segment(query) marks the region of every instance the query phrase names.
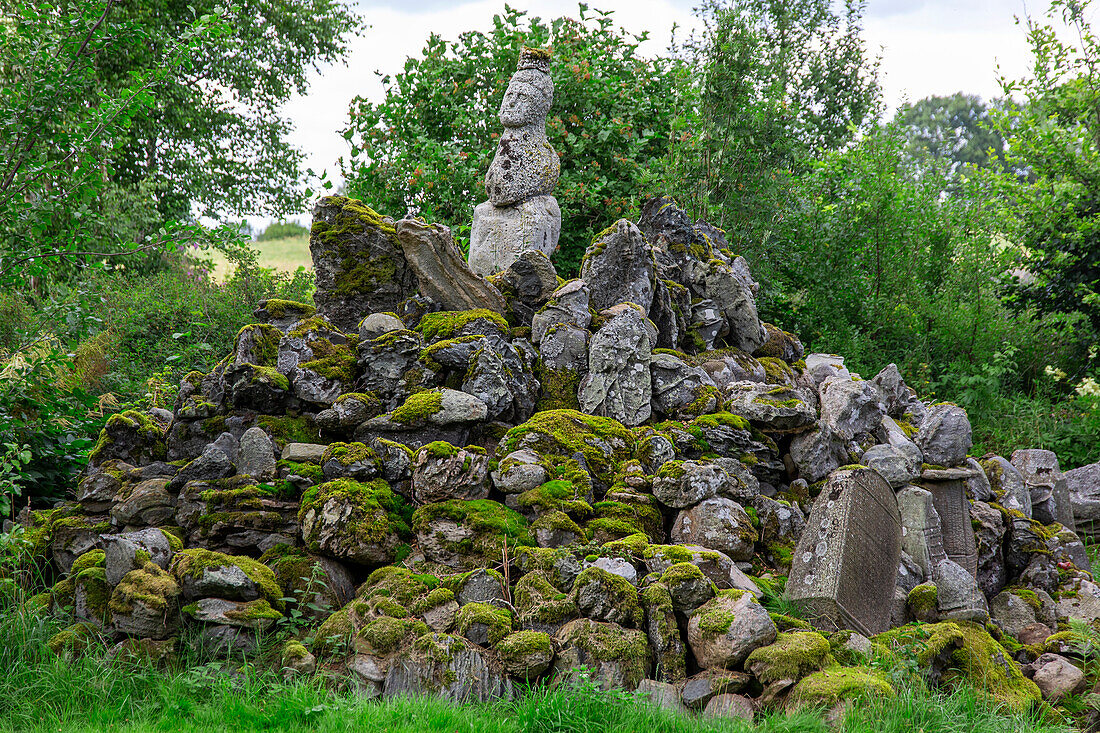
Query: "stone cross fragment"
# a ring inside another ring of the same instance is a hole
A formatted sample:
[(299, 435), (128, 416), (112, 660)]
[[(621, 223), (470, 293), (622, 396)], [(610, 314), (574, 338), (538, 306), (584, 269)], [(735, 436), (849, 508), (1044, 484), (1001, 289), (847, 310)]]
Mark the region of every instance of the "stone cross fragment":
[(477, 274), (488, 275), (509, 267), (524, 250), (536, 249), (549, 256), (557, 246), (561, 225), (561, 212), (556, 200), (551, 194), (560, 176), (560, 160), (546, 137), (545, 124), (553, 99), (553, 83), (549, 71), (549, 51), (525, 48), (521, 53), (517, 70), (512, 76), (500, 109), (499, 118), (505, 129), (499, 140), (495, 156), (485, 178), (485, 185), (489, 200), (474, 208), (469, 257), (470, 268)]
[(919, 481), (920, 485), (931, 493), (934, 506), (940, 522), (943, 549), (949, 559), (957, 563), (973, 576), (977, 577), (977, 545), (970, 514), (970, 505), (965, 494), (966, 480), (973, 477), (974, 471), (968, 467), (923, 471)]
[(887, 482), (873, 470), (861, 467), (834, 471), (815, 502), (796, 548), (786, 589), (789, 597), (807, 610), (815, 626), (825, 630), (850, 629), (869, 637), (889, 628), (892, 602), (901, 554), (901, 520), (894, 492)]
[(416, 273), (420, 286), (420, 293), (452, 311), (480, 309), (487, 309), (504, 314), (506, 304), (498, 289), (482, 277), (471, 271), (451, 235), (449, 228), (439, 224), (429, 224), (417, 219), (401, 219), (395, 226), (397, 240), (411, 269)]

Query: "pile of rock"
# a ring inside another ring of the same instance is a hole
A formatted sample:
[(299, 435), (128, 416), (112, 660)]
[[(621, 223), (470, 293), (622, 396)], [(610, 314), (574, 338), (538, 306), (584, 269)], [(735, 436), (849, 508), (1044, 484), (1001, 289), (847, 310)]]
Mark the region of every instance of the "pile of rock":
[[(58, 650), (72, 650), (92, 634), (109, 635), (123, 648), (168, 644), (189, 626), (218, 654), (248, 653), (265, 633), (284, 639), (287, 670), (323, 669), (372, 696), (430, 692), (466, 701), (509, 696), (516, 682), (565, 677), (583, 665), (606, 686), (646, 690), (665, 705), (749, 717), (761, 704), (829, 704), (857, 695), (892, 695), (889, 681), (868, 664), (868, 655), (916, 645), (943, 684), (965, 679), (1016, 709), (1078, 689), (1068, 618), (1100, 621), (1100, 587), (1094, 584), (1073, 515), (1091, 520), (1099, 489), (1091, 469), (1065, 476), (1048, 450), (973, 458), (967, 413), (954, 404), (922, 402), (892, 365), (865, 381), (835, 355), (805, 354), (797, 337), (759, 320), (749, 266), (729, 251), (721, 232), (662, 199), (648, 201), (637, 224), (623, 219), (594, 239), (576, 280), (562, 282), (545, 254), (529, 249), (486, 279), (455, 268), (455, 248), (444, 228), (380, 216), (359, 202), (334, 197), (320, 202), (311, 240), (318, 277), (317, 307), (267, 300), (214, 371), (186, 375), (173, 412), (123, 413), (108, 420), (73, 503), (23, 516), (32, 545), (60, 580), (33, 604), (36, 610), (72, 614), (77, 624), (54, 641)], [(320, 622), (307, 649), (284, 620), (291, 612)], [(785, 583), (785, 598), (802, 606), (806, 621), (775, 612)]]

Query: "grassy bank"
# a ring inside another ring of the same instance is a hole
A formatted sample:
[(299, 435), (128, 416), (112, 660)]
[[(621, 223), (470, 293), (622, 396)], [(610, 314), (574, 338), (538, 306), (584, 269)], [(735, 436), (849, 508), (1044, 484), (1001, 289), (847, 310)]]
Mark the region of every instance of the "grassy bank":
[[(255, 241), (250, 244), (258, 254), (257, 261), (260, 266), (291, 274), (301, 267), (312, 271), (312, 261), (310, 253), (308, 236), (298, 236), (266, 241)], [(231, 266), (224, 256), (215, 251), (209, 255), (216, 265), (211, 277), (217, 282), (224, 282), (231, 273)]]

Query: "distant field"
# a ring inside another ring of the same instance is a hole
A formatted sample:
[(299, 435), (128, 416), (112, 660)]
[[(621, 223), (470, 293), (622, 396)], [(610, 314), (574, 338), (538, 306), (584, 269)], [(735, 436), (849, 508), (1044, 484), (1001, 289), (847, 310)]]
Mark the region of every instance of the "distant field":
[[(261, 266), (287, 272), (293, 272), (299, 267), (304, 267), (308, 270), (313, 269), (309, 249), (308, 236), (300, 236), (262, 242), (252, 242), (252, 248), (259, 252), (258, 261)], [(214, 277), (218, 280), (224, 280), (230, 273), (230, 264), (218, 253), (213, 253), (215, 265)]]

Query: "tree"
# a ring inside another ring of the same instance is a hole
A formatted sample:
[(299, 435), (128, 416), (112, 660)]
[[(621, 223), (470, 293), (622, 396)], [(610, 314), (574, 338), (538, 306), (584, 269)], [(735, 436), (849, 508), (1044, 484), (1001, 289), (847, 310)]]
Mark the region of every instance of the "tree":
[[(915, 103), (905, 105), (898, 113), (911, 150), (918, 156), (929, 156), (949, 162), (951, 175), (965, 174), (986, 166), (1004, 166), (1004, 140), (1000, 133), (993, 129), (988, 106), (977, 96), (959, 92), (949, 96), (929, 96)], [(994, 101), (993, 106), (998, 107), (1002, 103)]]
[(473, 207), (486, 198), (483, 183), (501, 128), (495, 117), (523, 46), (553, 47), (551, 71), (555, 86), (553, 105), (547, 123), (548, 138), (561, 157), (561, 176), (555, 192), (564, 217), (559, 251), (553, 258), (561, 273), (574, 273), (593, 235), (620, 217), (629, 216), (652, 178), (650, 168), (668, 151), (674, 78), (670, 71), (675, 61), (643, 58), (636, 50), (646, 35), (632, 36), (615, 27), (610, 13), (591, 11), (581, 3), (577, 19), (557, 18), (548, 23), (506, 6), (489, 33), (465, 32), (452, 42), (431, 34), (420, 58), (409, 58), (400, 74), (383, 77), (385, 97), (378, 105), (357, 97), (350, 109), (351, 121), (343, 136), (351, 143), (351, 153), (343, 164), (349, 195), (362, 199), (383, 213), (401, 217), (411, 208), (426, 218), (450, 225), (460, 240), (468, 236)]
[(1100, 335), (1100, 43), (1086, 19), (1089, 0), (1054, 0), (1047, 17), (1059, 16), (1073, 30), (1074, 41), (1063, 41), (1051, 25), (1028, 18), (1028, 37), (1035, 62), (1032, 75), (1019, 80), (1001, 80), (1005, 94), (1022, 94), (1021, 104), (993, 113), (994, 126), (1008, 141), (1006, 160), (1011, 170), (996, 179), (1003, 202), (1003, 235), (1015, 245), (1020, 258), (1014, 286), (1010, 291), (1010, 301), (1021, 307), (1032, 305), (1042, 313), (1083, 314), (1091, 325), (1093, 340)]
[[(256, 213), (278, 216), (303, 210), (301, 153), (285, 140), (291, 123), (280, 114), (280, 107), (294, 94), (306, 91), (309, 70), (344, 58), (348, 37), (359, 32), (361, 20), (343, 0), (237, 0), (224, 10), (229, 33), (212, 40), (183, 72), (163, 78), (155, 90), (154, 103), (133, 116), (124, 144), (111, 155), (111, 180), (129, 189), (147, 182), (163, 219), (188, 219), (194, 206), (200, 214), (218, 219)], [(158, 63), (170, 48), (174, 36), (196, 15), (210, 14), (219, 0), (129, 0), (114, 9), (115, 20), (138, 28), (144, 43), (129, 44), (96, 57), (96, 76), (107, 91), (125, 86), (133, 72)]]
[(785, 207), (789, 178), (814, 158), (843, 147), (875, 124), (879, 110), (878, 62), (867, 55), (861, 29), (863, 2), (847, 0), (841, 15), (834, 12), (828, 0), (710, 0), (697, 10), (704, 22), (703, 30), (676, 49), (687, 62), (688, 78), (677, 87), (676, 144), (664, 178), (678, 186), (677, 196), (687, 208), (725, 228), (735, 250), (752, 254), (754, 264), (768, 268), (775, 254), (768, 236), (777, 215)]

